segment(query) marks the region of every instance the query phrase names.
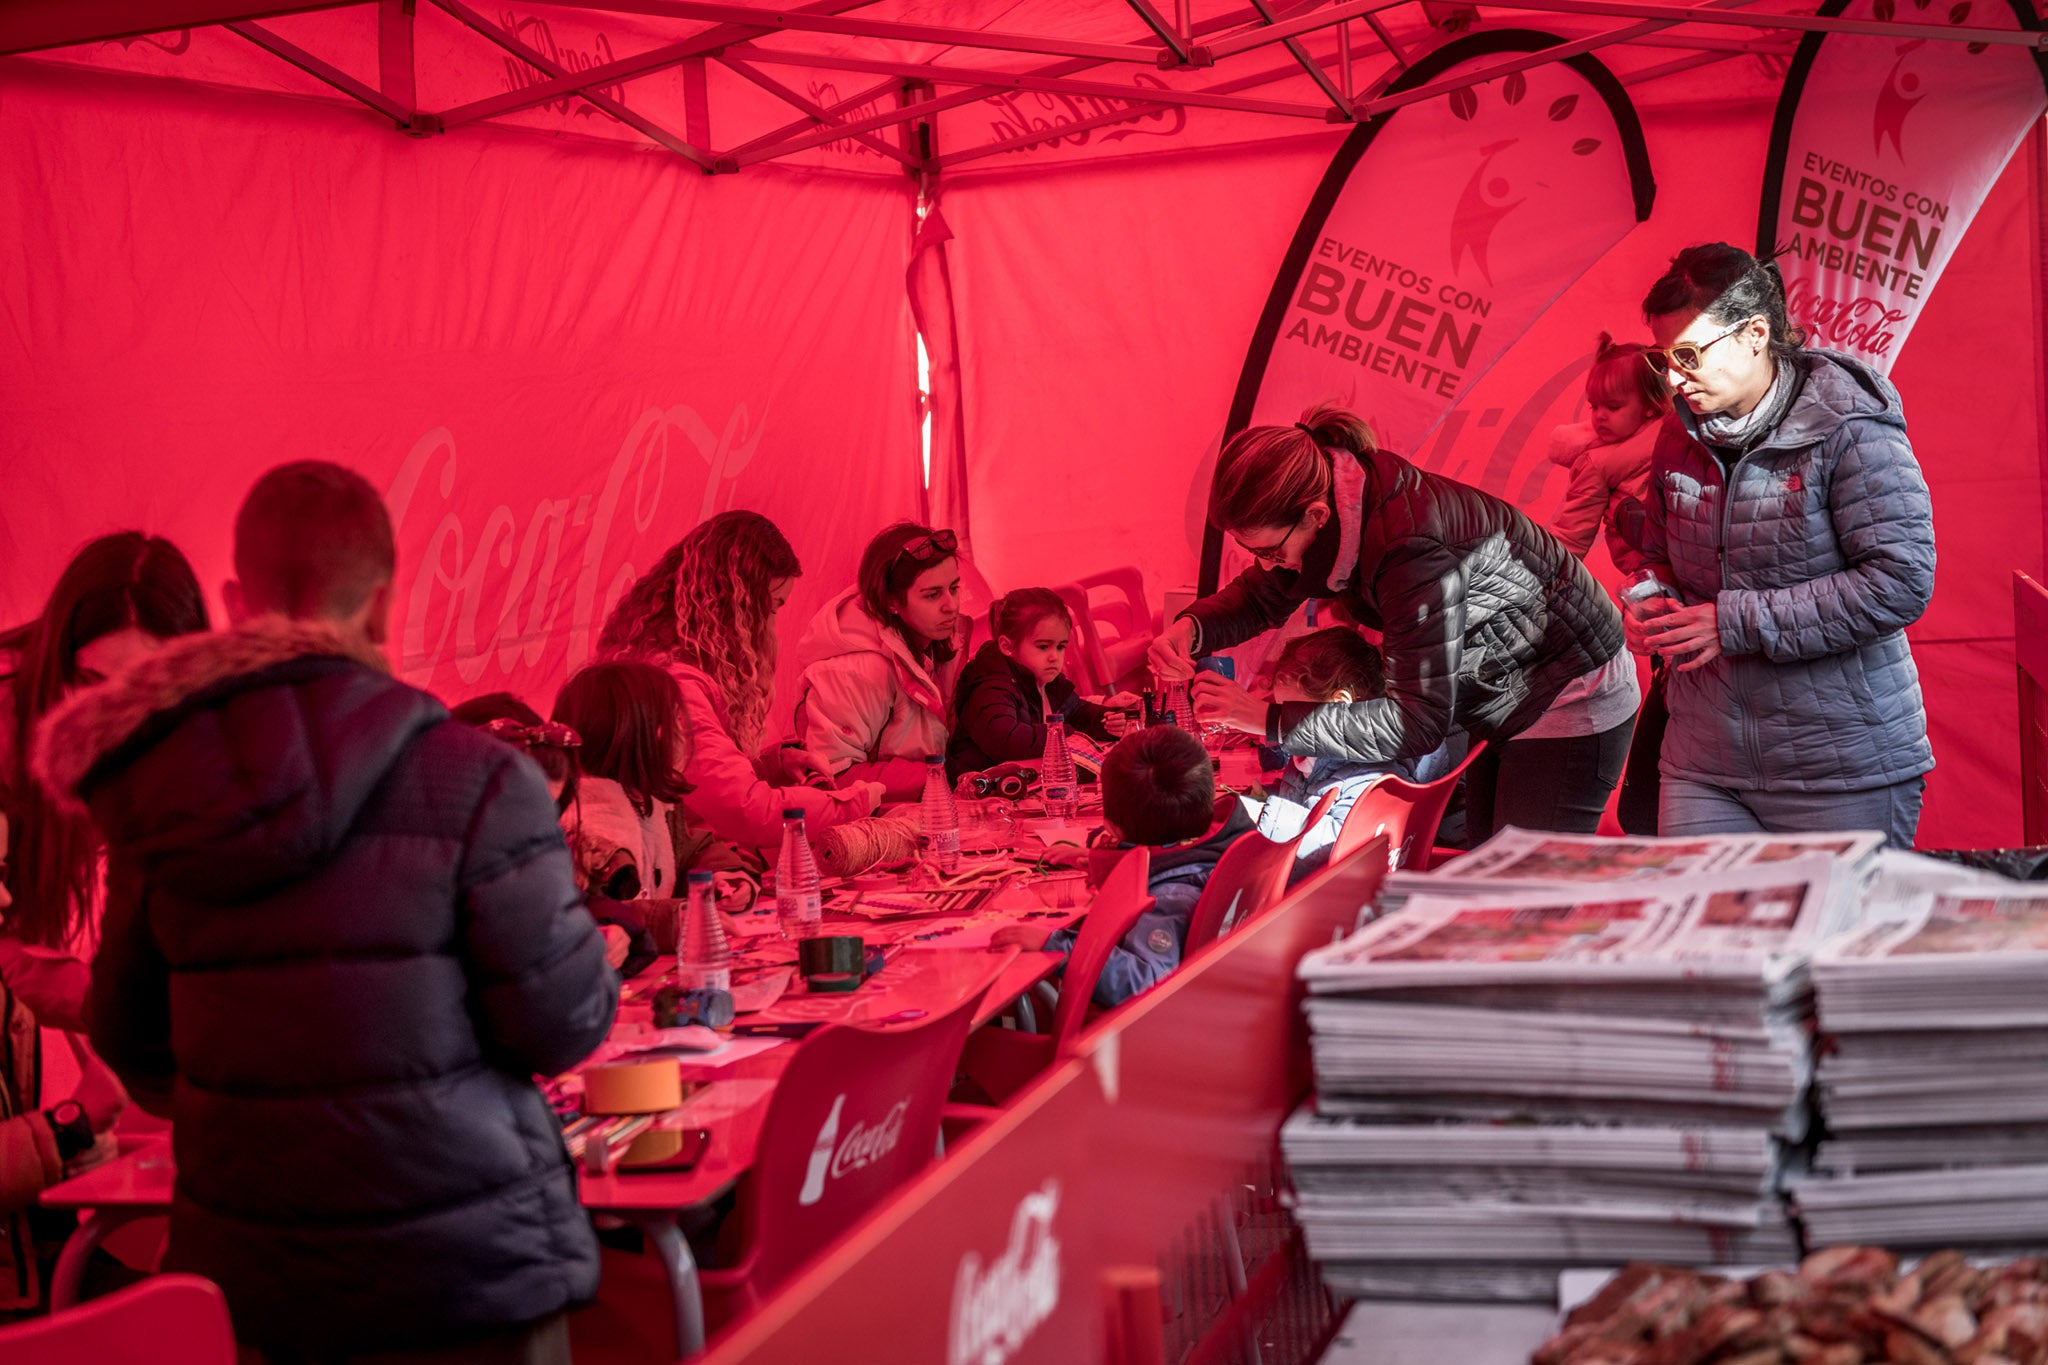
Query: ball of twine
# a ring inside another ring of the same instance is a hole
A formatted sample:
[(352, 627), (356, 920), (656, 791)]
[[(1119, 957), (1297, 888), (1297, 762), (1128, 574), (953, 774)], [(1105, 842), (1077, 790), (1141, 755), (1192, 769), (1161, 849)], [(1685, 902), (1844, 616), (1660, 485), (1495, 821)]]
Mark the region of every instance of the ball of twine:
[(821, 871), (828, 876), (853, 876), (879, 865), (909, 861), (916, 856), (919, 828), (916, 819), (897, 816), (864, 818), (824, 830), (814, 840), (814, 852)]

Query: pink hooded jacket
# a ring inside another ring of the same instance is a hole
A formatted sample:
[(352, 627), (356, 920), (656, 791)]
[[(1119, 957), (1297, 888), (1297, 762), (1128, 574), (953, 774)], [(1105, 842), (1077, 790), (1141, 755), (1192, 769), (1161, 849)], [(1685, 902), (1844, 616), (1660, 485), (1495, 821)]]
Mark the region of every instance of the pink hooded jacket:
[(861, 783), (833, 791), (800, 786), (776, 787), (762, 778), (752, 757), (740, 749), (729, 728), (719, 687), (709, 676), (693, 666), (670, 662), (666, 666), (679, 684), (691, 750), (683, 774), (693, 789), (682, 802), (687, 815), (720, 838), (742, 846), (772, 850), (780, 846), (782, 810), (797, 807), (805, 812), (807, 834), (873, 813), (880, 798), (879, 783)]
[(936, 677), (918, 662), (899, 633), (877, 621), (864, 607), (855, 588), (829, 601), (810, 622), (799, 644), (799, 661), (803, 669), (795, 711), (795, 736), (814, 759), (843, 783), (879, 779), (889, 800), (917, 800), (925, 780), (925, 756), (946, 753), (948, 734), (947, 703), (964, 662), (959, 655), (939, 667)]
[(1578, 558), (1583, 559), (1591, 548), (1595, 535), (1605, 523), (1610, 551), (1619, 565), (1624, 549), (1612, 513), (1622, 498), (1644, 498), (1648, 488), (1651, 454), (1660, 422), (1648, 421), (1626, 440), (1609, 445), (1596, 445), (1592, 427), (1588, 423), (1557, 428), (1552, 435), (1550, 460), (1572, 471), (1567, 493), (1548, 529)]

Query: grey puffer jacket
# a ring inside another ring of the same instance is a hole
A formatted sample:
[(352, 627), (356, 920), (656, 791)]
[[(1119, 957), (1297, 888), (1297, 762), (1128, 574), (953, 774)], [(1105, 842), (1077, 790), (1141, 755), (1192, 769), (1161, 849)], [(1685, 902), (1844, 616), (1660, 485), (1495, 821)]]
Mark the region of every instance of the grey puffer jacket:
[(1641, 560), (1691, 603), (1716, 602), (1723, 657), (1701, 670), (1668, 674), (1666, 698), (1671, 717), (1659, 764), (1664, 775), (1744, 791), (1849, 791), (1889, 785), (1924, 774), (1934, 766), (1917, 672), (1904, 631), (1928, 606), (1934, 583), (1935, 549), (1929, 491), (1908, 440), (1899, 395), (1886, 379), (1850, 356), (1810, 349), (1797, 357), (1799, 387), (1777, 428), (1728, 467), (1697, 437), (1695, 418), (1683, 410), (1665, 423), (1654, 453)]
[(1199, 624), (1201, 651), (1226, 648), (1277, 626), (1310, 597), (1340, 599), (1356, 621), (1383, 631), (1388, 697), (1350, 703), (1290, 703), (1279, 707), (1267, 737), (1297, 756), (1387, 763), (1424, 758), (1456, 730), (1482, 741), (1512, 737), (1532, 724), (1570, 682), (1606, 664), (1624, 647), (1621, 617), (1611, 600), (1573, 553), (1518, 510), (1486, 492), (1425, 471), (1384, 450), (1366, 457), (1335, 452), (1364, 466), (1355, 567), (1340, 566), (1343, 515), (1326, 523), (1296, 571), (1255, 566), (1184, 612)]

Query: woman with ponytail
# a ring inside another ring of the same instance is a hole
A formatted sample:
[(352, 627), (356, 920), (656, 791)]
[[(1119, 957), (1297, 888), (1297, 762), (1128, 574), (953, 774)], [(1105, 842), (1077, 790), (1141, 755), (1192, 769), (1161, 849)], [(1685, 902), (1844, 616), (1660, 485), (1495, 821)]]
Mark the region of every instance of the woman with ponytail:
[(1639, 693), (1618, 610), (1574, 554), (1518, 510), (1488, 493), (1425, 471), (1377, 445), (1364, 419), (1340, 407), (1322, 404), (1291, 425), (1250, 427), (1229, 440), (1220, 455), (1212, 487), (1211, 518), (1257, 562), (1229, 585), (1189, 607), (1153, 644), (1150, 664), (1163, 681), (1191, 677), (1195, 655), (1230, 647), (1279, 626), (1309, 599), (1335, 599), (1361, 624), (1382, 634), (1387, 696), (1347, 702), (1268, 702), (1211, 673), (1194, 677), (1197, 716), (1260, 736), (1294, 755), (1388, 765), (1424, 758), (1456, 730), (1491, 747), (1468, 772), (1468, 828), (1477, 839), (1502, 826), (1593, 833), (1626, 759)]

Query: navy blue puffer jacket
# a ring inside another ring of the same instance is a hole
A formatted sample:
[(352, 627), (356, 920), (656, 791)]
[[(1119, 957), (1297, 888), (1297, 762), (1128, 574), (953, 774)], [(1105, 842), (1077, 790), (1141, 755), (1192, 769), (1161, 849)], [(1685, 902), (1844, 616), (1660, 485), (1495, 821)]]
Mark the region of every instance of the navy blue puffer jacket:
[(178, 1177), (167, 1266), (208, 1275), (224, 1288), (239, 1337), (258, 1346), (360, 1350), (430, 1345), (543, 1317), (594, 1295), (598, 1254), (554, 1117), (531, 1077), (573, 1066), (605, 1036), (619, 988), (579, 894), (543, 778), (528, 758), (447, 716), (443, 707), (315, 626), (272, 619), (225, 634), (186, 638), (52, 713), (38, 736), (38, 772), (55, 792), (82, 795), (109, 843), (110, 895), (92, 991), (92, 1040), (140, 1101), (173, 1117)]

